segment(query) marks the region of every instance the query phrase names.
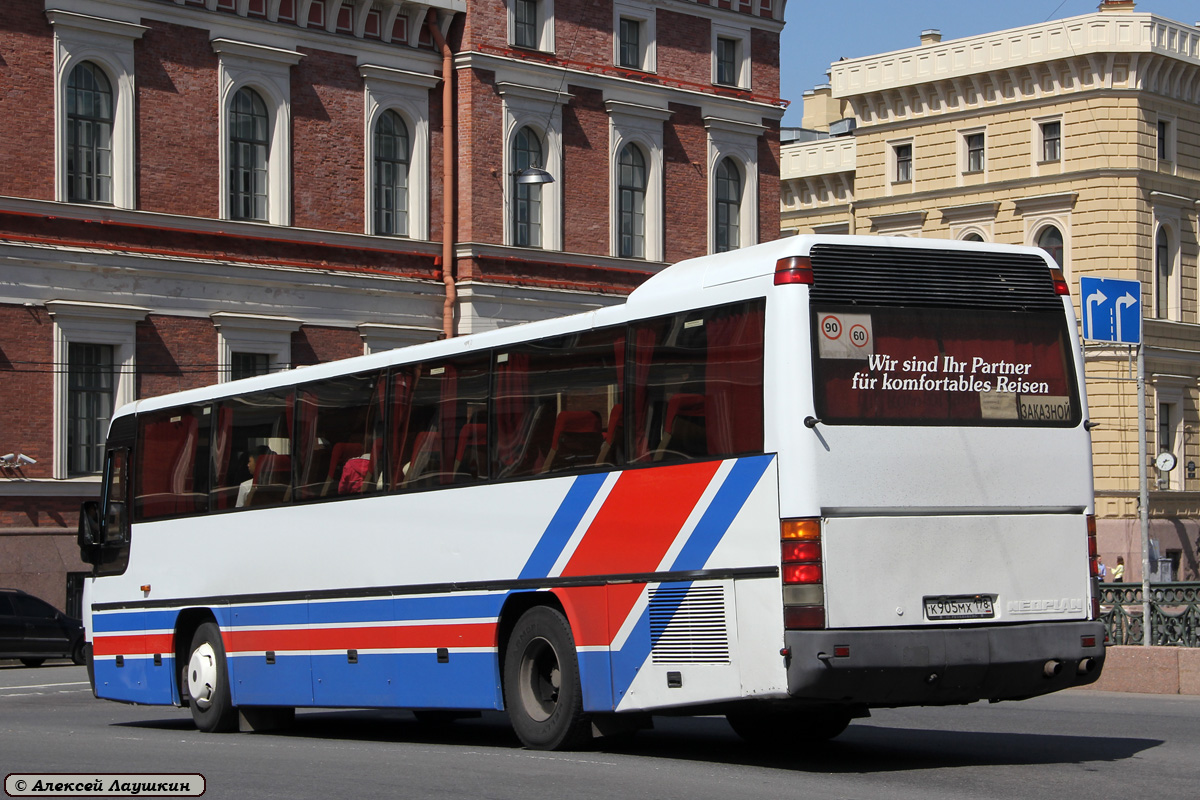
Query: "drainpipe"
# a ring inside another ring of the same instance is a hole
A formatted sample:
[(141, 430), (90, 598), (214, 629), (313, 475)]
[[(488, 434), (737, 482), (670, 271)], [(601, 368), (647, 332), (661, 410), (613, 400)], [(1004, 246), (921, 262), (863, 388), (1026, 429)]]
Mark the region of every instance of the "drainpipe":
[(443, 155), (443, 231), (442, 267), (445, 295), (443, 310), (443, 331), (445, 339), (455, 337), (454, 313), (456, 302), (455, 267), (455, 223), (457, 210), (455, 197), (456, 171), (455, 143), (456, 135), (453, 118), (454, 102), (454, 82), (453, 53), (444, 38), (440, 29), (438, 11), (431, 9), (427, 24), (435, 44), (442, 55), (443, 89), (442, 93)]

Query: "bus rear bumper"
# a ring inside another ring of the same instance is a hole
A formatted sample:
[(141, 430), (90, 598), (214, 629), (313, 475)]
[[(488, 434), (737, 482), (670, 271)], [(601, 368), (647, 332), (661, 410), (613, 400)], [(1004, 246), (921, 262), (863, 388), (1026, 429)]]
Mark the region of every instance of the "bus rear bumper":
[(947, 628), (787, 631), (784, 639), (789, 649), (788, 678), (789, 693), (794, 699), (875, 706), (934, 705), (958, 704), (984, 700), (1022, 699), (1091, 683), (1099, 677), (1105, 657), (1103, 622), (1088, 621)]

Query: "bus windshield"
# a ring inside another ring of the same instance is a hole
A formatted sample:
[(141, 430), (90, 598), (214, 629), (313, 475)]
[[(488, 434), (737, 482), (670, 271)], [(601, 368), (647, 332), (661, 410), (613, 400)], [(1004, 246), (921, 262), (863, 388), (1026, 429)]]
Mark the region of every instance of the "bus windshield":
[(946, 308), (813, 306), (815, 404), (821, 421), (836, 424), (921, 424), (1073, 426), (1080, 422), (1081, 409), (1073, 371), (1065, 317), (1061, 311), (1020, 312)]

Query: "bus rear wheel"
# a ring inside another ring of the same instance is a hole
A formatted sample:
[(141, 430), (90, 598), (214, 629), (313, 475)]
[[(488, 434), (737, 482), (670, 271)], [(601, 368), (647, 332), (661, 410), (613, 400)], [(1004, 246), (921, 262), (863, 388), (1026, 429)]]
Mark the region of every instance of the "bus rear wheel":
[(591, 738), (591, 720), (584, 714), (576, 650), (568, 621), (558, 610), (542, 606), (529, 609), (519, 619), (507, 646), (504, 670), (504, 695), (512, 726), (523, 743), (531, 749), (560, 750), (579, 747)]
[(186, 683), (192, 717), (197, 728), (206, 732), (226, 732), (238, 730), (237, 708), (232, 704), (225, 653), (218, 626), (212, 622), (206, 622), (197, 629), (192, 640), (186, 674)]
[(846, 730), (853, 716), (851, 710), (837, 707), (823, 708), (805, 708), (782, 710), (747, 711), (727, 714), (727, 720), (736, 733), (747, 742), (768, 749), (779, 749), (799, 742), (814, 743), (832, 740)]

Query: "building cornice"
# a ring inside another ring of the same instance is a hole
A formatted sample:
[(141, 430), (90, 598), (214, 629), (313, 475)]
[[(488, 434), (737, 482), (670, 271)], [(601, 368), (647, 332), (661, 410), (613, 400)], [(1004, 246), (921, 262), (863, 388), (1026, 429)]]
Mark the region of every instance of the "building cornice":
[(836, 62), (829, 68), (834, 97), (846, 98), (867, 93), (901, 89), (915, 84), (946, 80), (967, 80), (990, 72), (1015, 70), (1060, 59), (1083, 57), (1109, 58), (1117, 54), (1157, 54), (1200, 66), (1200, 28), (1146, 13), (1105, 12), (1096, 13), (921, 46), (898, 51)]

